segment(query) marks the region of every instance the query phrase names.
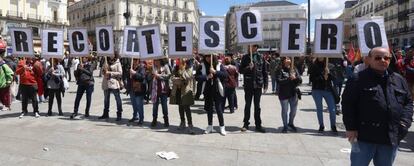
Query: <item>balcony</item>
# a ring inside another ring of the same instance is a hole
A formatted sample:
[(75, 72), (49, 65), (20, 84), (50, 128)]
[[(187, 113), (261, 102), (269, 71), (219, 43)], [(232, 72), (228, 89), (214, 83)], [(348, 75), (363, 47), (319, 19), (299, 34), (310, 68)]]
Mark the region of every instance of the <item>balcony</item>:
[(178, 16), (174, 16), (172, 19), (172, 21), (179, 21), (179, 20)]
[(109, 10), (109, 15), (114, 15), (115, 14), (115, 10), (113, 9), (111, 10)]
[(148, 20), (152, 20), (154, 18), (153, 14), (148, 13), (146, 16), (147, 21)]
[(408, 20), (409, 16), (408, 18), (408, 15), (410, 11), (411, 10), (405, 9), (407, 10), (400, 11), (398, 14), (398, 21), (407, 20)]
[(412, 8), (409, 10), (409, 14), (410, 14), (414, 13), (414, 8)]
[(407, 27), (403, 27), (405, 28), (400, 28), (399, 31), (401, 33), (405, 33), (409, 31), (409, 28)]
[(38, 15), (34, 13), (30, 13), (28, 14), (27, 15), (27, 19), (30, 20), (37, 21), (41, 21), (41, 17)]
[(15, 11), (9, 10), (8, 9), (6, 16), (9, 17), (22, 18), (23, 17), (22, 14), (23, 16), (22, 12)]

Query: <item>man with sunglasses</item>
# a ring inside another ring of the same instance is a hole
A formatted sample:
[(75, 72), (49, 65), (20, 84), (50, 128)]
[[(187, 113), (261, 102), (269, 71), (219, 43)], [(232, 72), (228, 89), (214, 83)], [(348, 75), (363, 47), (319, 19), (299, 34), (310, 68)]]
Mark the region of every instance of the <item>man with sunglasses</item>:
[(378, 165), (391, 166), (395, 158), (399, 143), (406, 135), (411, 124), (413, 112), (413, 101), (406, 81), (402, 76), (388, 69), (391, 60), (391, 56), (387, 48), (376, 47), (371, 50), (366, 58), (369, 64), (367, 69), (358, 73), (355, 79), (348, 81), (342, 97), (343, 119), (346, 129), (346, 135), (348, 139), (353, 145), (350, 157), (352, 166), (367, 165), (373, 160), (374, 165)]

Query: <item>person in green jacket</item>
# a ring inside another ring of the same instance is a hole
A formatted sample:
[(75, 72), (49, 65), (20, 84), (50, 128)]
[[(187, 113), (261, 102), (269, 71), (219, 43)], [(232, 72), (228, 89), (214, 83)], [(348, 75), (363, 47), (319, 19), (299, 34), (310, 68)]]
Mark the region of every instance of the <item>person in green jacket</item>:
[(6, 64), (4, 60), (0, 57), (0, 101), (4, 106), (1, 111), (9, 111), (11, 110), (10, 105), (11, 107), (11, 100), (10, 89), (10, 85), (12, 84), (14, 76), (14, 73), (12, 69)]

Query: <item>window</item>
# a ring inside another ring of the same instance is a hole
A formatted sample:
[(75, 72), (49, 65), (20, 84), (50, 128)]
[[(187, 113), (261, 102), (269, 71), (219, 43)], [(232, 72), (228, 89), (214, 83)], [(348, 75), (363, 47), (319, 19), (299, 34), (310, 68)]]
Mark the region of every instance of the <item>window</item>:
[(139, 15), (142, 16), (142, 6), (139, 6)]
[(177, 7), (177, 0), (174, 0), (174, 7)]
[(188, 8), (187, 3), (188, 2), (184, 2), (184, 7), (182, 8), (187, 9)]
[(149, 14), (152, 14), (152, 8), (149, 8)]

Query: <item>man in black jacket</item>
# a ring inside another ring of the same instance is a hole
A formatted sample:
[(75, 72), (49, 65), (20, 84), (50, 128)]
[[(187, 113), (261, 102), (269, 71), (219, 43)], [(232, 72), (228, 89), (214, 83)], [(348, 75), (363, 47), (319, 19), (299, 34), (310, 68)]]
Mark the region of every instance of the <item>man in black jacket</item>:
[(85, 117), (89, 117), (89, 110), (90, 110), (92, 94), (94, 90), (94, 82), (93, 71), (96, 67), (94, 63), (92, 63), (88, 57), (84, 57), (82, 63), (78, 65), (78, 67), (74, 74), (77, 81), (78, 86), (75, 101), (74, 108), (74, 112), (71, 116), (70, 118), (73, 119), (78, 115), (78, 110), (80, 101), (82, 97), (86, 90), (86, 100), (87, 98), (85, 112)]
[(256, 129), (256, 131), (260, 132), (265, 133), (265, 131), (261, 125), (261, 121), (260, 112), (261, 111), (260, 104), (260, 100), (262, 93), (262, 87), (266, 93), (268, 85), (268, 77), (267, 66), (265, 60), (263, 56), (257, 52), (258, 45), (253, 45), (249, 47), (251, 47), (253, 53), (251, 57), (250, 54), (245, 54), (242, 58), (240, 69), (240, 73), (244, 75), (243, 78), (244, 83), (243, 83), (245, 94), (245, 101), (246, 103), (244, 111), (244, 121), (243, 119), (244, 124), (241, 130), (242, 132), (248, 130), (250, 115), (250, 109), (253, 97), (254, 97), (254, 114)]
[(392, 165), (395, 158), (399, 142), (405, 137), (411, 124), (413, 112), (413, 101), (406, 82), (402, 76), (388, 69), (391, 59), (391, 55), (386, 48), (377, 47), (371, 50), (367, 58), (369, 64), (367, 69), (360, 72), (354, 80), (348, 81), (343, 95), (342, 105), (343, 109), (343, 119), (346, 129), (346, 135), (348, 139), (353, 145), (351, 156), (351, 165), (368, 165), (373, 158), (374, 165)]

